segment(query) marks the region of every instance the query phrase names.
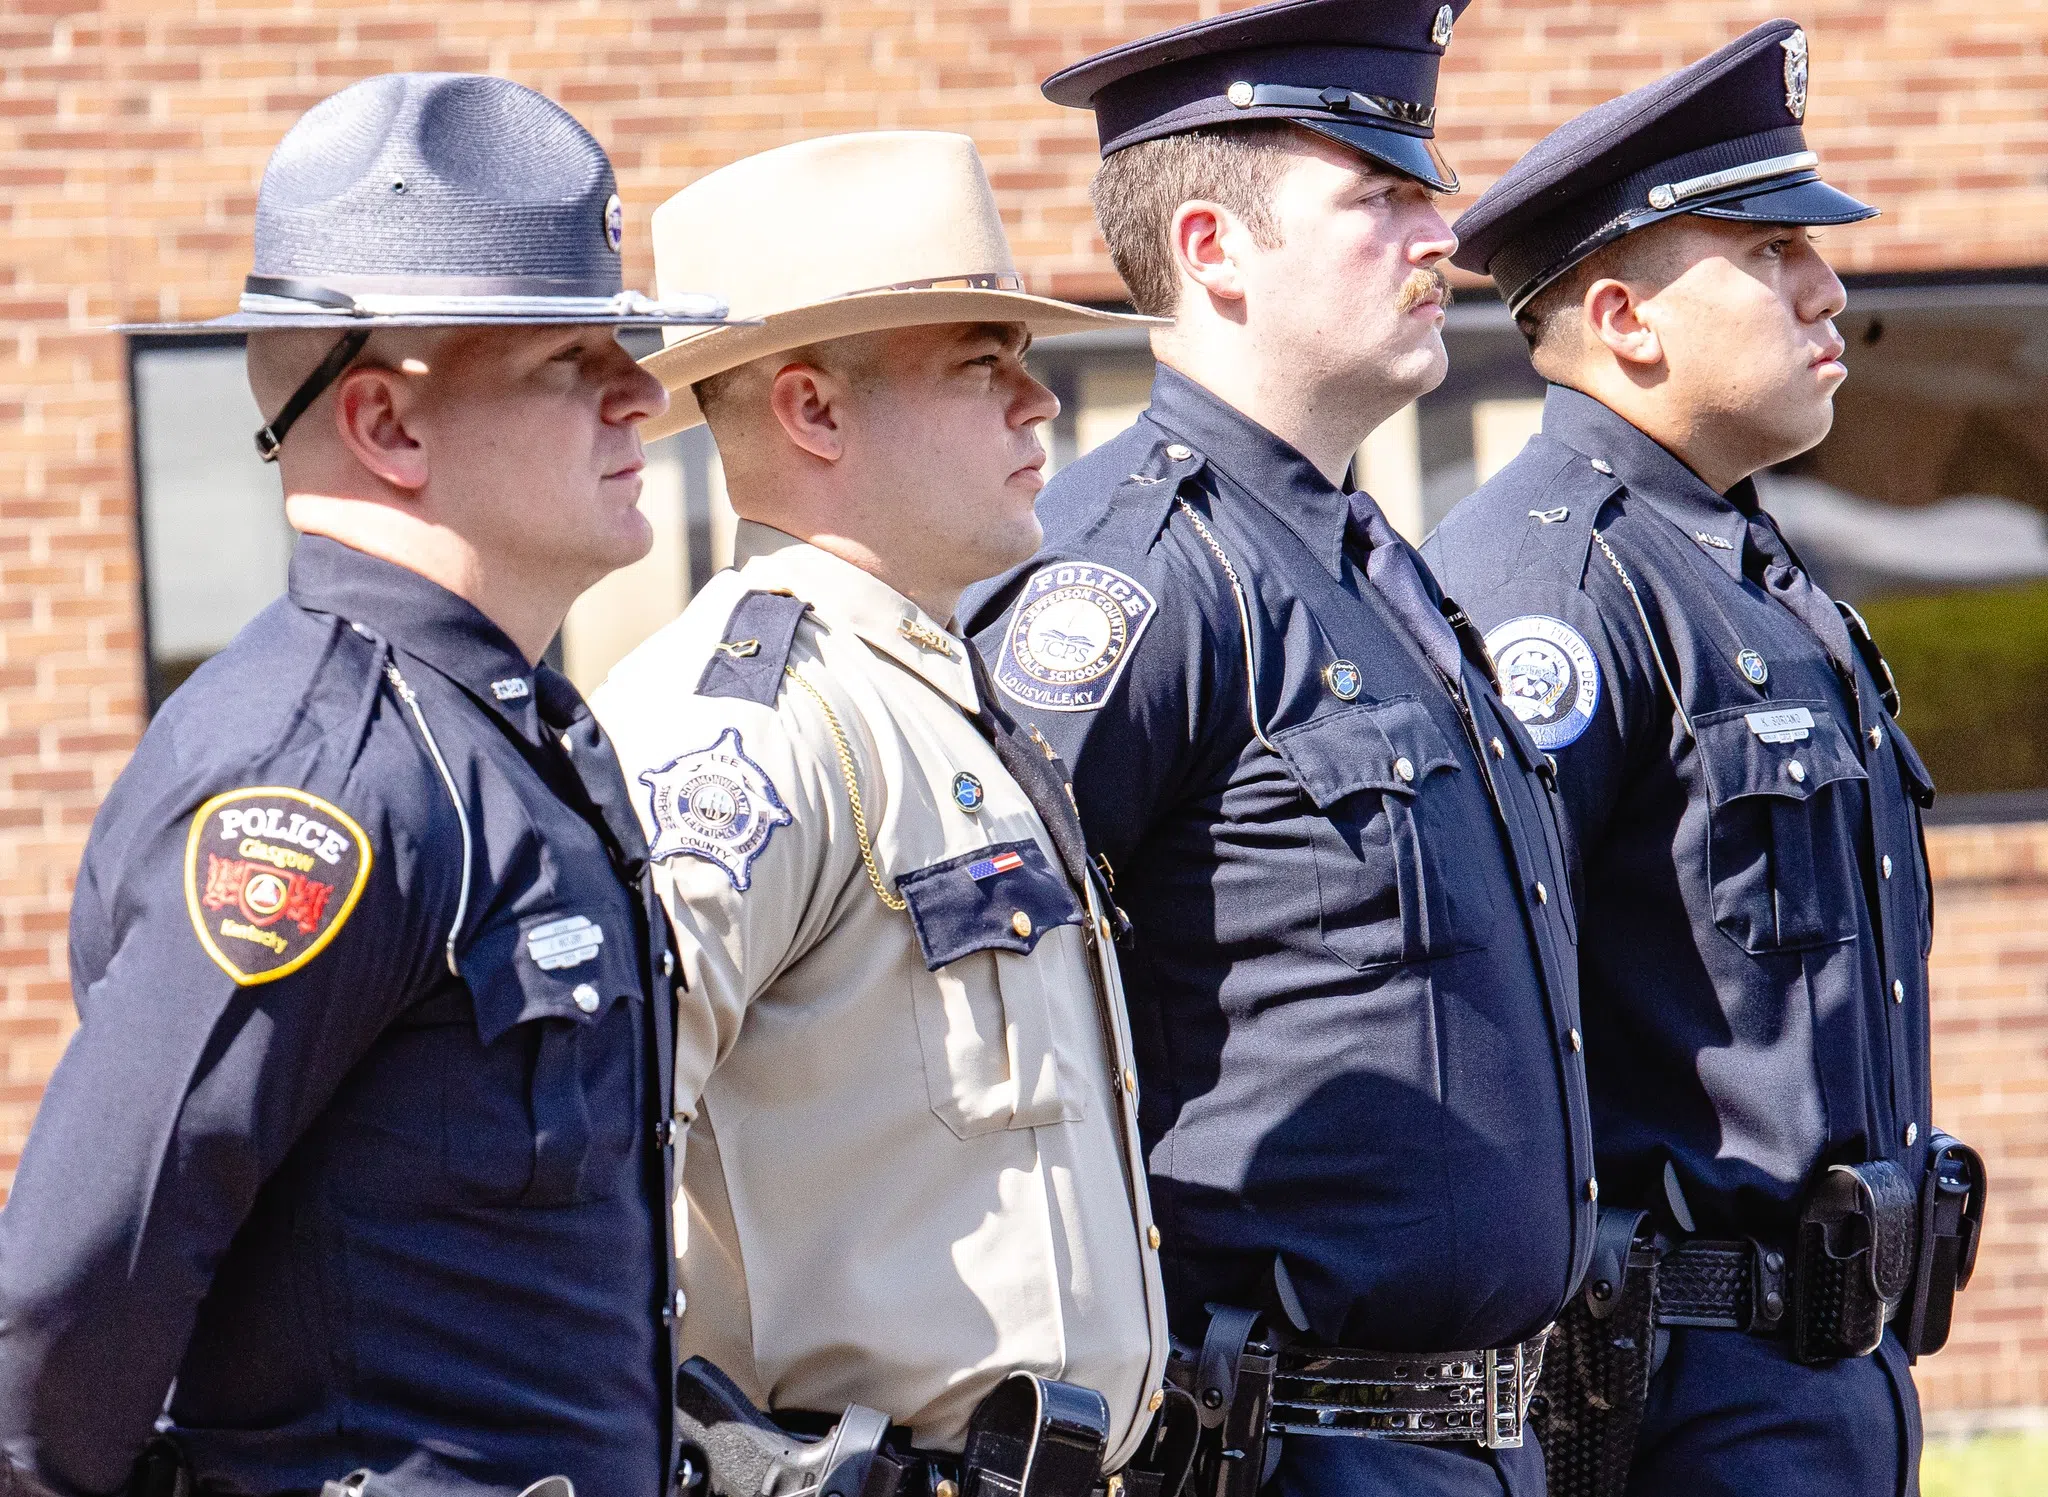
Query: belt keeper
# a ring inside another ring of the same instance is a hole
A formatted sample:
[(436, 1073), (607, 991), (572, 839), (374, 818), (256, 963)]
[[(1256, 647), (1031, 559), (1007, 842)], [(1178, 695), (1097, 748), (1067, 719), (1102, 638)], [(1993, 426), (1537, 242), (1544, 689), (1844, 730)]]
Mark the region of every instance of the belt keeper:
[(1789, 1305), (1786, 1281), (1787, 1262), (1784, 1253), (1761, 1242), (1752, 1240), (1753, 1256), (1747, 1330), (1757, 1334), (1774, 1334), (1782, 1329)]

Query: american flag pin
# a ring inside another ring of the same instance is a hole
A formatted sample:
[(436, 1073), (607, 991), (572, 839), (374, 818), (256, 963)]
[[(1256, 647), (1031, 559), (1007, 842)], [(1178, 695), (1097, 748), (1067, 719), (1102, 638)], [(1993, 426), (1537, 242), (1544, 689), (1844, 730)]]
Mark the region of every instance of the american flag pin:
[(1022, 866), (1023, 860), (1018, 852), (1012, 850), (1000, 853), (990, 858), (980, 860), (970, 865), (967, 871), (971, 879), (980, 881), (1012, 871)]

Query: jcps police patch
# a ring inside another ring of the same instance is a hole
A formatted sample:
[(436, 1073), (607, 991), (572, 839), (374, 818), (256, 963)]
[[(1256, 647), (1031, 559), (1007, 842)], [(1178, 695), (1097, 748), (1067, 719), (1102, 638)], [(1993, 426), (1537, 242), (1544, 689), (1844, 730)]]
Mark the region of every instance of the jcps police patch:
[(1042, 568), (1028, 580), (1017, 603), (993, 675), (1004, 694), (1031, 708), (1053, 711), (1086, 711), (1099, 707), (1107, 698), (1155, 610), (1154, 598), (1142, 585), (1115, 569), (1085, 563), (1056, 563)]
[(638, 776), (650, 790), (652, 819), (657, 830), (649, 854), (656, 862), (684, 853), (720, 866), (737, 892), (749, 889), (751, 863), (761, 854), (774, 830), (794, 820), (764, 770), (744, 752), (738, 729), (727, 727), (715, 743)]
[(1496, 666), (1505, 702), (1521, 720), (1540, 749), (1553, 752), (1574, 742), (1590, 723), (1599, 698), (1599, 669), (1596, 657), (1584, 638), (1566, 623), (1546, 616), (1524, 616), (1501, 624), (1485, 636)]
[(185, 899), (195, 931), (208, 956), (241, 986), (272, 982), (304, 967), (326, 947), (348, 919), (366, 883), (372, 863), (370, 844), (360, 825), (331, 803), (293, 787), (248, 787), (214, 796), (195, 812), (188, 834), (185, 868)]

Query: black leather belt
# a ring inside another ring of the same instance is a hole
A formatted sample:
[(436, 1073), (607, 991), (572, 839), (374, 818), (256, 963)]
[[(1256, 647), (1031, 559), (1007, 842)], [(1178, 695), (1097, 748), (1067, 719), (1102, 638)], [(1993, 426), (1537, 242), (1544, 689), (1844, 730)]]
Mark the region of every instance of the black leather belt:
[(1791, 1268), (1784, 1251), (1751, 1239), (1721, 1240), (1694, 1238), (1680, 1241), (1657, 1260), (1655, 1284), (1655, 1324), (1663, 1326), (1735, 1329), (1761, 1336), (1779, 1336), (1786, 1331), (1791, 1300)]
[(1527, 1341), (1501, 1350), (1423, 1354), (1398, 1354), (1347, 1348), (1292, 1347), (1280, 1350), (1274, 1377), (1269, 1428), (1282, 1434), (1373, 1436), (1410, 1441), (1475, 1442), (1487, 1448), (1517, 1448), (1522, 1442), (1522, 1429), (1542, 1364), (1548, 1328)]

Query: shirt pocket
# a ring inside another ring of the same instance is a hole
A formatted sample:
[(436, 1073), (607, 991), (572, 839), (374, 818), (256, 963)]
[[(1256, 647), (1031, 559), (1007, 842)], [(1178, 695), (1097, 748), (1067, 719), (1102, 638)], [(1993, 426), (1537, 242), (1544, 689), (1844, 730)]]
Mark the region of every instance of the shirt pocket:
[(1709, 796), (1708, 873), (1715, 924), (1747, 951), (1756, 954), (1834, 944), (1856, 937), (1859, 927), (1855, 800), (1847, 789), (1868, 776), (1828, 706), (1820, 701), (1772, 701), (1773, 713), (1804, 707), (1813, 719), (1807, 738), (1769, 744), (1750, 728), (1748, 709), (1736, 708), (1694, 720)]
[(483, 1059), (482, 1076), (450, 1078), (444, 1120), (444, 1154), (449, 1171), (468, 1197), (503, 1204), (561, 1206), (614, 1198), (637, 1188), (632, 1148), (642, 1108), (641, 993), (630, 918), (621, 913), (603, 925), (586, 914), (559, 910), (508, 919), (481, 932), (460, 956), (461, 975), (470, 992)]
[(1054, 989), (1066, 977), (1087, 985), (1086, 963), (1038, 950), (1043, 942), (1063, 947), (1080, 943), (1083, 914), (1076, 896), (1035, 839), (1000, 843), (905, 874), (898, 879), (926, 967), (913, 981), (913, 1001), (932, 1111), (961, 1139), (1003, 1129), (1050, 1125), (1082, 1118), (1085, 1092), (1080, 1038), (1072, 1029), (1076, 995)]
[(1313, 851), (1324, 945), (1354, 969), (1423, 960), (1485, 946), (1491, 905), (1476, 882), (1452, 877), (1461, 829), (1445, 803), (1453, 776), (1464, 773), (1441, 730), (1415, 697), (1397, 697), (1338, 709), (1273, 734), (1273, 741), (1318, 815), (1308, 818), (1307, 836)]

